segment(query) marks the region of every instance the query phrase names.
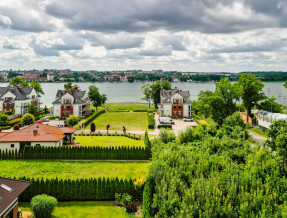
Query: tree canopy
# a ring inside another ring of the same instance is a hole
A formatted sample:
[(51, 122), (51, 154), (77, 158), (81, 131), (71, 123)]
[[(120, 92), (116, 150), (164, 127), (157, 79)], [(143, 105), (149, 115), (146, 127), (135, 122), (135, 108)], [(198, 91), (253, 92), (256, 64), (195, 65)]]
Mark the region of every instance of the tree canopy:
[(40, 83), (37, 81), (33, 81), (29, 83), (31, 84), (29, 86), (33, 88), (34, 88), (34, 90), (38, 93), (44, 94), (44, 92), (42, 88)]
[(65, 84), (64, 85), (65, 90), (68, 90), (74, 88), (80, 89), (79, 88), (77, 84), (75, 84), (73, 86), (72, 82), (68, 82)]
[(247, 111), (247, 121), (249, 117), (252, 117), (251, 110), (254, 106), (259, 104), (259, 102), (263, 100), (265, 97), (263, 90), (264, 85), (262, 81), (257, 78), (257, 77), (250, 73), (246, 73), (248, 74), (242, 74), (239, 79), (238, 81), (238, 85), (242, 88), (242, 95), (241, 97), (243, 101), (243, 105), (244, 105)]
[(90, 100), (96, 109), (96, 111), (98, 107), (106, 103), (107, 98), (105, 94), (100, 94), (99, 90), (95, 85), (91, 85), (89, 88), (89, 90), (88, 95)]
[(9, 82), (9, 86), (16, 87), (18, 86), (23, 87), (27, 87), (29, 86), (28, 82), (27, 82), (21, 78), (19, 77), (16, 77), (12, 78)]

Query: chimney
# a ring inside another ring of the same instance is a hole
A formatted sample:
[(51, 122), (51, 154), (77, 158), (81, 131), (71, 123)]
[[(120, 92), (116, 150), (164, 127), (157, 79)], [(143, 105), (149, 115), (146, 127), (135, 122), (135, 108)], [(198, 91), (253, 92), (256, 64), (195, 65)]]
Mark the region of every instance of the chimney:
[(36, 136), (37, 134), (37, 128), (33, 130), (33, 135)]

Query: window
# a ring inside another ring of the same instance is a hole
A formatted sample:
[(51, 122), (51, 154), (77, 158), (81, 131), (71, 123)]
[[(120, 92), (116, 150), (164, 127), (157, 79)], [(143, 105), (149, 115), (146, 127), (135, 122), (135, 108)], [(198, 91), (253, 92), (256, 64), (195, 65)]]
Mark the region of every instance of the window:
[(179, 110), (178, 115), (181, 115), (181, 111), (180, 112)]
[(13, 144), (11, 144), (10, 147), (13, 148), (16, 146)]
[(64, 109), (66, 109), (66, 106), (64, 104)]
[(172, 112), (175, 114), (173, 115), (176, 115), (176, 111)]
[(176, 109), (176, 106), (174, 106), (174, 109)]
[(179, 106), (179, 109), (181, 109), (181, 106)]

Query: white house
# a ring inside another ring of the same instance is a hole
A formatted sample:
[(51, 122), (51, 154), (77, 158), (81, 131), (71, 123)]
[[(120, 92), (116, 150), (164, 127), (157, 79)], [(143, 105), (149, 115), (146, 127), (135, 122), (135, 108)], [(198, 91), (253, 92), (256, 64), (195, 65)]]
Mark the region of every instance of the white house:
[(0, 150), (13, 149), (17, 149), (24, 148), (25, 145), (29, 145), (54, 146), (63, 146), (64, 140), (73, 141), (73, 135), (76, 130), (75, 128), (63, 127), (59, 127), (51, 126), (47, 124), (42, 124), (36, 123), (31, 125), (30, 125), (19, 130), (16, 130), (12, 132), (0, 132)]
[(34, 104), (39, 111), (40, 107), (40, 95), (38, 95), (34, 89), (35, 88), (25, 87), (0, 87), (0, 111), (13, 111), (14, 108), (15, 110), (15, 114), (22, 114), (22, 115), (28, 111), (28, 105), (30, 104)]
[(90, 103), (87, 92), (85, 91), (81, 91), (77, 88), (73, 88), (69, 90), (58, 90), (57, 94), (56, 95), (56, 99), (53, 103), (53, 115), (56, 117), (67, 117), (72, 114), (78, 117), (82, 117), (89, 114), (90, 110), (90, 106), (89, 108)]
[(258, 113), (258, 125), (262, 127), (267, 128), (269, 129), (271, 124), (276, 121), (279, 120), (286, 120), (287, 122), (287, 116), (286, 114), (276, 113), (272, 113), (267, 111), (261, 110)]
[(173, 90), (162, 90), (160, 96), (160, 103), (158, 106), (160, 112), (160, 116), (164, 115), (174, 117), (172, 116), (176, 116), (180, 118), (187, 117), (191, 117), (192, 115), (192, 109), (191, 104), (190, 95), (189, 91), (184, 91), (180, 90), (175, 87)]

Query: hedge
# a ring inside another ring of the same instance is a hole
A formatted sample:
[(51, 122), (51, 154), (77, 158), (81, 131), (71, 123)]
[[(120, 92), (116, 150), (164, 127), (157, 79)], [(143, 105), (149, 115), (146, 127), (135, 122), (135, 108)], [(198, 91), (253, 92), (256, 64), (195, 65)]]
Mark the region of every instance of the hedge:
[(105, 110), (100, 110), (102, 111), (99, 111), (95, 113), (91, 116), (83, 123), (85, 126), (86, 127), (95, 119), (100, 115), (106, 112)]
[(126, 146), (118, 147), (90, 147), (86, 146), (68, 147), (60, 146), (62, 147), (30, 146), (26, 146), (25, 148), (19, 151), (17, 150), (8, 150), (8, 149), (0, 151), (0, 160), (21, 160), (30, 159), (28, 160), (37, 159), (52, 159), (56, 160), (60, 159), (81, 160), (149, 160), (150, 156), (149, 152), (145, 148), (139, 147), (124, 147)]
[(136, 189), (132, 179), (124, 179), (126, 180), (115, 178), (101, 178), (79, 179), (57, 179), (59, 178), (52, 179), (48, 179), (44, 180), (43, 178), (39, 179), (21, 177), (16, 179), (18, 179), (32, 182), (30, 185), (19, 197), (19, 201), (30, 201), (34, 196), (44, 194), (55, 197), (58, 201), (76, 201), (99, 200), (114, 200), (115, 196), (115, 193), (127, 193), (137, 199), (142, 199), (142, 188)]
[(170, 124), (161, 124), (157, 126), (159, 128), (157, 129), (164, 128), (172, 129), (172, 125)]
[(148, 128), (150, 129), (154, 129), (155, 125), (154, 114), (149, 112), (147, 112), (148, 118)]

